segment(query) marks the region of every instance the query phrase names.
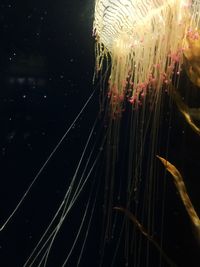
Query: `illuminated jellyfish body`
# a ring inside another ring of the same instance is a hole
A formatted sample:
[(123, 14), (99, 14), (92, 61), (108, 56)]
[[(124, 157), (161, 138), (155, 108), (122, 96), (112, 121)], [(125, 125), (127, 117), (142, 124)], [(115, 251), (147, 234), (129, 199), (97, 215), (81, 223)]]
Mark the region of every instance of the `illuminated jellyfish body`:
[[(163, 112), (165, 110), (166, 103), (163, 96), (168, 95), (173, 89), (178, 87), (179, 77), (183, 63), (184, 53), (188, 48), (187, 38), (194, 40), (199, 39), (199, 34), (197, 30), (199, 26), (199, 1), (172, 0), (144, 1), (127, 0), (121, 1), (103, 0), (97, 0), (95, 5), (94, 34), (96, 38), (96, 73), (101, 75), (104, 71), (110, 70), (110, 74), (107, 88), (102, 81), (102, 94), (108, 97), (106, 112), (108, 119), (107, 156), (106, 185), (104, 206), (106, 207), (105, 234), (104, 240), (111, 239), (115, 219), (113, 215), (113, 207), (117, 205), (116, 210), (124, 212), (134, 225), (132, 230), (128, 222), (124, 222), (124, 249), (127, 266), (155, 265), (159, 262), (150, 263), (152, 253), (148, 243), (145, 249), (144, 241), (138, 235), (134, 229), (139, 228), (141, 234), (148, 236), (147, 244), (156, 231), (161, 233), (160, 239), (162, 244), (165, 184), (160, 179), (157, 169), (156, 154), (163, 153), (167, 158), (169, 132), (163, 129), (162, 120), (165, 119)], [(120, 191), (119, 186), (124, 189), (124, 193), (114, 193)], [(118, 185), (121, 178), (124, 186)], [(167, 258), (168, 264), (172, 264)], [(121, 167), (123, 171), (119, 172)], [(146, 228), (142, 228), (141, 224)]]
[(190, 9), (192, 2), (183, 0), (175, 1), (172, 0), (168, 1), (161, 0), (157, 1), (111, 1), (96, 1), (95, 10), (94, 31), (97, 41), (97, 47), (96, 51), (97, 57), (97, 71), (102, 68), (103, 60), (109, 53), (112, 62), (111, 73), (109, 83), (109, 95), (111, 99), (112, 111), (112, 115), (120, 114), (123, 107), (123, 103), (127, 98), (130, 103), (137, 105), (145, 97), (147, 89), (153, 88), (155, 94), (159, 94), (162, 85), (170, 83), (173, 75), (175, 64), (177, 74), (180, 70), (179, 67), (182, 63), (182, 56), (185, 45), (185, 40), (189, 25), (193, 23), (189, 9)]
[[(165, 180), (158, 176), (156, 155), (161, 153), (167, 158), (169, 131), (163, 131), (163, 110), (167, 111), (164, 96), (168, 96), (172, 83), (177, 86), (183, 60), (183, 54), (187, 46), (187, 35), (194, 39), (199, 38), (197, 30), (199, 22), (199, 1), (175, 0), (96, 0), (95, 5), (94, 24), (93, 33), (96, 39), (96, 78), (100, 83), (101, 105), (103, 128), (99, 136), (100, 140), (93, 136), (98, 129), (98, 118), (93, 126), (74, 175), (67, 188), (66, 193), (52, 220), (30, 256), (25, 263), (24, 267), (38, 266), (49, 267), (49, 256), (57, 236), (66, 218), (70, 217), (70, 212), (74, 207), (85, 188), (89, 180), (93, 180), (84, 211), (77, 211), (81, 214), (80, 225), (75, 238), (66, 257), (61, 266), (81, 266), (81, 260), (84, 250), (86, 250), (88, 234), (92, 223), (96, 202), (100, 201), (103, 207), (102, 216), (101, 237), (99, 241), (100, 255), (99, 266), (166, 266), (163, 264), (174, 265), (162, 250), (165, 197)], [(85, 235), (81, 242), (81, 248), (76, 260), (76, 265), (69, 265), (69, 261), (75, 247), (79, 240), (80, 234), (85, 228)], [(39, 172), (18, 205), (5, 224), (9, 221), (24, 199), (26, 195), (57, 148), (68, 133), (68, 130)], [(154, 232), (159, 238), (160, 244), (154, 241)], [(167, 127), (171, 123), (169, 118), (168, 117)], [(104, 194), (99, 190), (104, 187)], [(89, 143), (95, 142), (94, 147)], [(89, 98), (84, 107), (89, 103)]]

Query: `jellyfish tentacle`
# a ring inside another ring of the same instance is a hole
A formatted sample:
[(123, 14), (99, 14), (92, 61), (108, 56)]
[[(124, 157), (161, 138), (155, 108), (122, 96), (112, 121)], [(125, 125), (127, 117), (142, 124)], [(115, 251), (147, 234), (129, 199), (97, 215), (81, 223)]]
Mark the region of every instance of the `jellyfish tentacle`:
[(128, 210), (122, 207), (114, 207), (113, 209), (124, 213), (133, 223), (144, 236), (157, 248), (163, 257), (169, 265), (169, 266), (173, 267), (177, 267), (177, 266), (169, 257), (164, 251), (154, 237), (150, 235), (144, 227), (132, 213)]
[(200, 221), (199, 217), (196, 212), (188, 194), (187, 191), (183, 178), (181, 174), (176, 167), (167, 160), (157, 155), (157, 158), (161, 161), (168, 172), (172, 175), (173, 179), (173, 181), (179, 193), (181, 199), (189, 216), (192, 223), (199, 234), (200, 232)]
[(184, 102), (181, 97), (181, 96), (178, 91), (175, 87), (171, 85), (170, 92), (171, 95), (177, 106), (179, 110), (183, 116), (186, 122), (190, 125), (191, 129), (199, 135), (200, 135), (200, 129), (195, 123), (191, 115), (190, 109)]

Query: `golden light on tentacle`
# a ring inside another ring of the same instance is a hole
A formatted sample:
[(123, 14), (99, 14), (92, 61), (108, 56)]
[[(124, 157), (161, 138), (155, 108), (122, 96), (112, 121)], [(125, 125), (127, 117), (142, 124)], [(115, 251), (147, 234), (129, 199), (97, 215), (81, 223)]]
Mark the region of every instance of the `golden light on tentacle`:
[(185, 184), (182, 176), (178, 170), (175, 166), (165, 159), (159, 156), (157, 156), (163, 164), (168, 172), (172, 175), (174, 183), (179, 193), (180, 197), (182, 201), (191, 220), (191, 221), (198, 232), (199, 234), (200, 232), (200, 220), (197, 214), (191, 201), (187, 192)]
[(171, 267), (177, 267), (177, 266), (168, 256), (160, 246), (158, 242), (159, 241), (156, 241), (155, 237), (149, 235), (147, 231), (143, 226), (131, 212), (122, 207), (115, 207), (113, 208), (117, 211), (119, 211), (125, 214), (145, 237), (155, 246), (162, 256)]
[(194, 116), (194, 119), (196, 114), (196, 118), (198, 118), (200, 111), (198, 109), (194, 109), (193, 112), (193, 116), (191, 116), (192, 114), (189, 107), (183, 101), (181, 96), (175, 87), (171, 86), (170, 91), (170, 93), (177, 106), (179, 110), (183, 116), (185, 120), (189, 125), (193, 131), (200, 135), (200, 129), (195, 123), (193, 119)]

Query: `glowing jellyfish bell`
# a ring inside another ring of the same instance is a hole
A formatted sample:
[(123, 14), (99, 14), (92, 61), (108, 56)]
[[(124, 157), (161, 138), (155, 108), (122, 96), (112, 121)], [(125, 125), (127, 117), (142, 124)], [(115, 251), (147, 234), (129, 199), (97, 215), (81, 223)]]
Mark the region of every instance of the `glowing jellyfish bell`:
[(110, 98), (111, 110), (112, 115), (120, 114), (126, 100), (135, 105), (138, 105), (146, 95), (149, 89), (154, 92), (156, 97), (163, 84), (167, 84), (171, 82), (174, 71), (179, 74), (180, 68), (183, 58), (183, 51), (186, 46), (186, 40), (188, 33), (195, 38), (197, 37), (195, 30), (198, 24), (199, 15), (197, 11), (199, 5), (197, 0), (194, 1), (188, 0), (101, 0), (96, 0), (95, 8), (94, 31), (97, 40), (96, 57), (97, 71), (102, 69), (104, 59), (110, 55), (111, 59), (111, 72), (109, 82), (109, 89), (108, 94)]

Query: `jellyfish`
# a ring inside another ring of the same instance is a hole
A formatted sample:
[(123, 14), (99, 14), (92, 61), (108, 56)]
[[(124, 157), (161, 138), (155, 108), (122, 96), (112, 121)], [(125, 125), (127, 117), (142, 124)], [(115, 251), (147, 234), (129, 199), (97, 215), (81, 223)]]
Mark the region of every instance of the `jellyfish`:
[[(125, 206), (124, 213), (131, 212), (135, 215), (135, 226), (144, 225), (150, 237), (160, 230), (161, 234), (164, 216), (162, 207), (163, 199), (155, 200), (160, 196), (159, 189), (164, 191), (164, 186), (158, 177), (157, 166), (155, 159), (155, 154), (164, 153), (167, 158), (169, 132), (163, 134), (163, 124), (167, 95), (172, 95), (180, 110), (192, 128), (199, 133), (199, 129), (188, 118), (185, 109), (178, 98), (176, 89), (179, 85), (180, 75), (185, 55), (190, 59), (189, 46), (194, 46), (195, 40), (199, 40), (199, 5), (197, 1), (99, 1), (95, 3), (94, 35), (96, 39), (96, 76), (110, 68), (110, 75), (108, 79), (107, 91), (104, 90), (105, 85), (102, 81), (102, 100), (107, 93), (107, 105), (108, 127), (107, 166), (106, 178), (108, 191), (105, 200), (106, 212), (105, 233), (105, 240), (111, 236), (113, 220), (113, 203), (117, 203), (113, 188), (117, 187), (115, 178), (119, 175), (119, 161), (122, 166), (123, 149), (127, 152), (123, 159), (123, 169), (127, 171), (120, 174), (126, 180), (126, 196), (119, 199), (127, 199), (119, 204)], [(146, 254), (142, 252), (141, 245), (143, 241), (138, 239), (137, 234), (126, 225), (125, 236), (125, 252), (128, 266), (143, 266), (143, 257), (148, 265), (151, 249), (147, 246)], [(191, 80), (198, 82), (190, 67)], [(160, 221), (155, 219), (157, 211), (160, 215)], [(161, 131), (165, 140), (161, 140)], [(188, 37), (191, 42), (188, 46)], [(162, 245), (162, 234), (161, 235), (161, 247)], [(132, 261), (128, 258), (132, 256)]]
[[(98, 244), (98, 266), (166, 266), (163, 264), (176, 265), (165, 252), (164, 244), (164, 228), (166, 197), (166, 179), (160, 179), (159, 163), (155, 155), (161, 155), (168, 159), (170, 132), (172, 98), (174, 99), (183, 115), (188, 118), (185, 108), (177, 94), (184, 58), (191, 59), (187, 37), (194, 41), (199, 39), (199, 2), (187, 0), (95, 0), (94, 13), (93, 35), (95, 39), (95, 53), (96, 57), (94, 83), (99, 92), (100, 106), (98, 115), (90, 131), (84, 148), (71, 181), (67, 186), (65, 195), (41, 238), (24, 264), (24, 267), (39, 266), (48, 266), (52, 249), (63, 226), (68, 220), (73, 209), (80, 213), (80, 217), (76, 234), (69, 250), (60, 266), (81, 266), (84, 253), (87, 248), (88, 237), (93, 228), (93, 234), (96, 225), (100, 224), (97, 229), (101, 233), (94, 236)], [(64, 139), (93, 96), (93, 92), (73, 123), (48, 158), (13, 212), (1, 229), (2, 230), (16, 212), (40, 174)], [(199, 80), (194, 73), (194, 69), (188, 68), (188, 73), (192, 76), (191, 80), (199, 84)], [(69, 262), (77, 246), (79, 251), (73, 264)], [(80, 204), (81, 195), (87, 192), (87, 198), (84, 205)], [(101, 216), (97, 215), (99, 208)], [(78, 202), (82, 208), (77, 207)]]

